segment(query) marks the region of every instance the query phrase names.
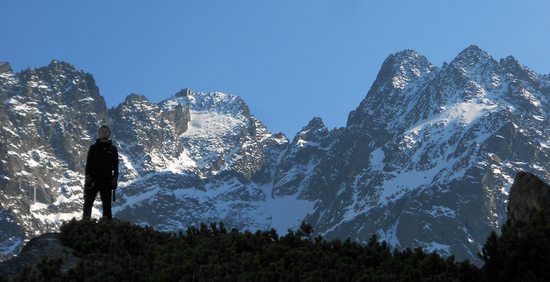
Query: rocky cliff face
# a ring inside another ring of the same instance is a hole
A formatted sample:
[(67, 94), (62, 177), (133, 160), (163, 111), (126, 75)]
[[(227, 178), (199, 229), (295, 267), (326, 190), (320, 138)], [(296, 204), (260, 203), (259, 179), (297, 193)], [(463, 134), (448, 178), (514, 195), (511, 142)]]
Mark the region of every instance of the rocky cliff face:
[(546, 220), (550, 223), (550, 187), (536, 176), (530, 173), (524, 172), (519, 172), (516, 177), (510, 191), (510, 195), (507, 208), (508, 212), (508, 219), (507, 224), (514, 225), (521, 223), (525, 223), (529, 222), (533, 215), (538, 212), (544, 212)]
[[(197, 93), (186, 89), (159, 103), (152, 103), (143, 96), (134, 93), (118, 106), (108, 110), (91, 76), (65, 63), (54, 61), (47, 67), (13, 73), (8, 64), (0, 65), (0, 139), (0, 189), (0, 253), (11, 254), (29, 237), (57, 229), (61, 221), (80, 216), (85, 155), (100, 123), (112, 124), (114, 143), (119, 147), (121, 162), (121, 179), (114, 209), (115, 217), (165, 230), (178, 230), (201, 222), (222, 221), (228, 226), (244, 229), (278, 228), (281, 233), (305, 220), (314, 225), (316, 232), (327, 237), (349, 237), (364, 242), (374, 233), (397, 247), (419, 247), (474, 260), (487, 235), (505, 222), (508, 196), (516, 171), (527, 171), (549, 181), (550, 141), (550, 77), (537, 74), (510, 57), (497, 61), (476, 46), (470, 46), (449, 63), (437, 68), (416, 51), (408, 50), (389, 56), (364, 100), (350, 113), (346, 127), (328, 130), (320, 118), (314, 118), (289, 142), (283, 134), (273, 134), (251, 114), (245, 103), (237, 96), (220, 93)], [(99, 202), (93, 213), (99, 215)]]

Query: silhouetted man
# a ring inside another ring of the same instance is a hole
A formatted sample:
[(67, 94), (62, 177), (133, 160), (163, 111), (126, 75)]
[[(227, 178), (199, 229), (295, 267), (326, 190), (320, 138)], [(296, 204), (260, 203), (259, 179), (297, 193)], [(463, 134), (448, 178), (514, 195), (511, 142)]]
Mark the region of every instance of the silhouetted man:
[(103, 209), (103, 218), (112, 219), (111, 204), (111, 192), (117, 188), (118, 170), (118, 152), (116, 148), (109, 139), (111, 132), (109, 126), (101, 126), (98, 133), (99, 137), (94, 144), (90, 146), (87, 157), (85, 172), (83, 219), (90, 219), (93, 203), (99, 191)]

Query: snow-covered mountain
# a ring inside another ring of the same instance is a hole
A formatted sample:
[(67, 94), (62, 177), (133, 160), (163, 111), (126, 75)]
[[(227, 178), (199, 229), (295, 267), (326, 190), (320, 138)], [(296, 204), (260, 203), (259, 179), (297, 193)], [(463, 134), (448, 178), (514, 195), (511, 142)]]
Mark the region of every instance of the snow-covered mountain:
[[(498, 228), (506, 218), (506, 199), (515, 174), (521, 170), (529, 171), (549, 183), (550, 139), (550, 76), (537, 74), (510, 57), (497, 61), (476, 46), (469, 46), (450, 63), (436, 68), (423, 56), (409, 49), (387, 57), (366, 98), (350, 113), (346, 127), (328, 130), (320, 118), (313, 118), (290, 142), (283, 134), (273, 134), (253, 116), (244, 101), (237, 96), (221, 93), (197, 93), (186, 89), (159, 103), (152, 103), (143, 96), (132, 94), (116, 108), (108, 109), (91, 76), (65, 63), (54, 61), (46, 67), (13, 73), (7, 63), (0, 64), (0, 139), (0, 252), (7, 255), (16, 251), (23, 241), (38, 234), (57, 229), (61, 221), (81, 216), (83, 171), (86, 153), (101, 123), (112, 125), (114, 141), (120, 149), (121, 179), (114, 208), (115, 217), (165, 230), (179, 230), (202, 222), (223, 221), (227, 226), (250, 230), (276, 228), (281, 232), (297, 227), (302, 220), (312, 223), (317, 233), (330, 238), (339, 237), (365, 241), (374, 233), (397, 247), (420, 247), (477, 261), (476, 255), (491, 230)], [(93, 214), (99, 216), (99, 202)]]
[(489, 231), (498, 228), (506, 218), (506, 201), (515, 173), (521, 170), (532, 172), (545, 180), (549, 180), (550, 142), (549, 114), (550, 82), (549, 77), (536, 74), (509, 57), (498, 62), (476, 46), (470, 46), (459, 54), (451, 63), (438, 68), (431, 65), (425, 57), (413, 51), (408, 50), (392, 55), (385, 61), (377, 78), (365, 99), (349, 116), (347, 127), (336, 137), (336, 141), (313, 173), (300, 198), (317, 201), (314, 210), (307, 215), (306, 220), (313, 223), (317, 231), (329, 237), (351, 237), (362, 241), (374, 232), (397, 247), (419, 246), (423, 248), (474, 260)]

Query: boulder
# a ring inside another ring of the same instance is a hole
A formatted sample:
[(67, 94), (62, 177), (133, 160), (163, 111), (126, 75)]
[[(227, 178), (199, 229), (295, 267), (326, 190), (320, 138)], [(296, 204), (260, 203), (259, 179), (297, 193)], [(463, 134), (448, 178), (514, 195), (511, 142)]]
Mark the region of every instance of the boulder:
[(56, 259), (63, 259), (63, 264), (60, 271), (65, 272), (77, 265), (79, 259), (75, 254), (74, 250), (62, 244), (59, 238), (59, 233), (46, 233), (30, 240), (25, 246), (19, 255), (0, 264), (0, 277), (13, 277), (26, 267), (34, 267), (46, 258), (51, 260)]

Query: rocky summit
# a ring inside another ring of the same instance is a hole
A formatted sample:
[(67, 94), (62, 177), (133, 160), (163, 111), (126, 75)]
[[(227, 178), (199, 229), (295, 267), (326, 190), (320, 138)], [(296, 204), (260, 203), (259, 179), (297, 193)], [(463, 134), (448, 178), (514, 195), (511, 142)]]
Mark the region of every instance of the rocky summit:
[[(282, 134), (273, 134), (253, 115), (244, 101), (237, 96), (223, 93), (200, 93), (186, 89), (159, 103), (152, 103), (144, 96), (131, 93), (121, 105), (108, 109), (92, 76), (64, 62), (52, 61), (48, 66), (14, 73), (6, 62), (0, 66), (0, 190), (0, 252), (5, 258), (18, 251), (26, 240), (43, 233), (57, 231), (62, 221), (81, 217), (83, 174), (87, 148), (92, 144), (100, 124), (111, 124), (114, 143), (119, 147), (121, 177), (114, 210), (115, 217), (164, 231), (177, 231), (202, 222), (223, 222), (226, 226), (250, 230), (276, 228), (281, 233), (305, 221), (313, 225), (315, 232), (328, 238), (348, 238), (366, 243), (373, 233), (397, 248), (416, 247), (479, 262), (477, 255), (489, 233), (506, 223), (508, 196), (517, 171), (527, 171), (550, 183), (550, 98), (550, 76), (538, 74), (511, 57), (497, 61), (477, 46), (469, 46), (449, 63), (434, 67), (425, 56), (410, 49), (390, 55), (384, 62), (376, 79), (363, 101), (350, 113), (345, 127), (328, 130), (320, 118), (313, 118), (291, 141)], [(98, 202), (92, 215), (100, 216)]]

